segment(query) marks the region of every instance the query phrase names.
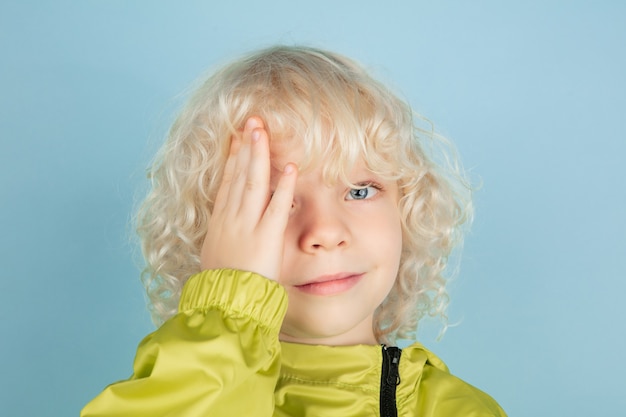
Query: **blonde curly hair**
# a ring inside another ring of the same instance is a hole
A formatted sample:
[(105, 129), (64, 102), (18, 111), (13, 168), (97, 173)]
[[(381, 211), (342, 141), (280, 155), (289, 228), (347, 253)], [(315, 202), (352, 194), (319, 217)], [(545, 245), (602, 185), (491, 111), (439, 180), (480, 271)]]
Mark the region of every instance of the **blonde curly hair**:
[(221, 68), (198, 87), (173, 125), (149, 172), (152, 187), (138, 212), (137, 227), (146, 264), (142, 277), (150, 302), (151, 314), (156, 325), (175, 314), (182, 287), (190, 276), (200, 271), (200, 252), (227, 155), (231, 136), (254, 114), (264, 119), (271, 141), (298, 140), (304, 144), (307, 157), (299, 169), (323, 160), (325, 180), (349, 182), (347, 174), (357, 158), (364, 157), (369, 169), (384, 178), (397, 181), (402, 196), (399, 205), (402, 219), (403, 251), (398, 275), (391, 292), (375, 312), (374, 331), (379, 343), (389, 343), (413, 337), (420, 319), (426, 316), (440, 316), (446, 322), (445, 310), (448, 302), (444, 272), (452, 249), (462, 243), (464, 227), (472, 218), (471, 190), (451, 144), (428, 129), (417, 127), (425, 121), (387, 88), (373, 79), (355, 62), (337, 54), (309, 47), (291, 46), (276, 46), (247, 55)]

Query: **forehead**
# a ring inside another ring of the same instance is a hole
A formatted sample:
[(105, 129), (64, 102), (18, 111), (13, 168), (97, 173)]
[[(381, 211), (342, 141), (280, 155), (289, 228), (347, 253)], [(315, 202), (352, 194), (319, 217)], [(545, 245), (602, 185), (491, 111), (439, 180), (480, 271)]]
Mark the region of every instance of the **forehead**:
[(301, 141), (293, 140), (286, 141), (277, 141), (270, 144), (270, 153), (271, 175), (272, 181), (277, 180), (282, 173), (286, 164), (293, 163), (298, 166), (299, 174), (299, 178), (308, 177), (310, 180), (314, 178), (330, 186), (339, 183), (350, 184), (355, 181), (364, 180), (360, 177), (365, 173), (373, 173), (362, 155), (358, 155), (353, 161), (348, 162), (326, 157), (321, 154), (317, 156), (310, 157), (307, 153), (305, 146)]
[(303, 159), (305, 152), (305, 146), (302, 141), (292, 137), (288, 138), (278, 135), (270, 140), (270, 160), (279, 162), (284, 161), (285, 163), (292, 162), (300, 164)]
[(279, 175), (283, 172), (285, 165), (289, 163), (295, 163), (301, 173), (303, 169), (308, 170), (320, 164), (315, 160), (305, 160), (306, 150), (303, 142), (294, 138), (287, 139), (281, 138), (283, 139), (275, 139), (270, 141), (270, 163), (272, 172), (272, 176)]
[[(287, 163), (293, 163), (297, 165), (300, 177), (312, 171), (317, 171), (323, 182), (329, 185), (338, 183), (349, 184), (354, 184), (355, 176), (360, 176), (364, 173), (369, 173), (380, 179), (397, 180), (399, 175), (397, 157), (399, 150), (397, 146), (377, 146), (375, 136), (357, 128), (351, 129), (339, 129), (322, 125), (315, 127), (303, 126), (302, 133), (293, 133), (283, 134), (280, 129), (272, 129), (271, 120), (268, 124), (268, 131), (270, 138), (270, 153), (272, 177), (280, 176)], [(295, 132), (299, 130), (289, 128), (288, 132)]]

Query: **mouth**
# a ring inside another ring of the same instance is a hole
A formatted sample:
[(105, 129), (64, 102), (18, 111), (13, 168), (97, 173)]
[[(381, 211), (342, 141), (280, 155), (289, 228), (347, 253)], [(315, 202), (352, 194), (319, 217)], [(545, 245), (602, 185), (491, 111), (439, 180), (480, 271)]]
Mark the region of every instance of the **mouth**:
[(347, 291), (357, 284), (364, 275), (364, 273), (348, 273), (346, 274), (338, 274), (321, 276), (308, 283), (294, 286), (299, 290), (308, 294), (324, 296), (333, 295)]

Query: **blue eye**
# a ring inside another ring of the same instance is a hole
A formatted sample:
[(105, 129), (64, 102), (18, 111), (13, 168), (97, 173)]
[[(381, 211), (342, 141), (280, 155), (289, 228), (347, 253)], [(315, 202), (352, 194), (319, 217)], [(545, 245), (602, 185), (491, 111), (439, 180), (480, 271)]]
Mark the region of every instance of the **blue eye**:
[(379, 192), (380, 188), (373, 184), (367, 184), (362, 187), (358, 188), (354, 188), (350, 189), (346, 197), (347, 200), (362, 200), (370, 198), (377, 194)]

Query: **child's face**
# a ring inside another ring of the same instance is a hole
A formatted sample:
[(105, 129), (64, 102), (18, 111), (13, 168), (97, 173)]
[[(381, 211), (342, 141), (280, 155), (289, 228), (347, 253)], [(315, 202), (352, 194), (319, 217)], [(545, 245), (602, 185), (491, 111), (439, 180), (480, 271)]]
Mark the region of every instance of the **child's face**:
[[(362, 190), (351, 188), (340, 182), (330, 185), (322, 181), (322, 165), (314, 165), (298, 175), (294, 196), (294, 201), (285, 234), (285, 245), (279, 280), (288, 293), (289, 306), (281, 331), (281, 340), (313, 344), (341, 345), (377, 343), (372, 328), (374, 312), (391, 290), (397, 276), (402, 248), (401, 222), (398, 207), (399, 191), (396, 183), (383, 180), (370, 172), (361, 159), (350, 174), (349, 181), (365, 186)], [(293, 143), (271, 144), (272, 183), (273, 187), (286, 162), (301, 162), (303, 150)]]

